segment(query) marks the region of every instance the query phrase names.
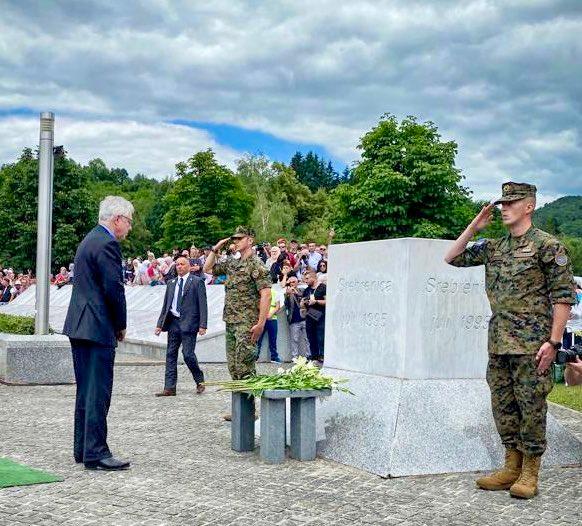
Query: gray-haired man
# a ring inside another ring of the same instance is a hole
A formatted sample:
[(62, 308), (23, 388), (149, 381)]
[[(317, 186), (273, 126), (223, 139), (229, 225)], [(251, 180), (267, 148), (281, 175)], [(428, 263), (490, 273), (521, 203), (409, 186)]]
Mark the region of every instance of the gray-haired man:
[(74, 434), (74, 457), (77, 463), (83, 462), (87, 469), (117, 470), (129, 468), (129, 462), (114, 459), (107, 444), (107, 418), (112, 390), (116, 342), (124, 340), (127, 318), (122, 269), (122, 259), (119, 241), (125, 238), (132, 227), (133, 205), (122, 197), (108, 196), (100, 204), (98, 225), (89, 232), (78, 247), (74, 262), (75, 274), (72, 293), (63, 331), (70, 338), (77, 389), (76, 396)]

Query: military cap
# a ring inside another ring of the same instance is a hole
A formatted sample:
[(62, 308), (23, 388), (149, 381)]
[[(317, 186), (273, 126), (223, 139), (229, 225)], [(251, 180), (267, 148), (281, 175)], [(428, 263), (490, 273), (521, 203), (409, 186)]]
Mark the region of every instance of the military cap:
[(238, 226), (235, 230), (234, 234), (230, 237), (235, 238), (241, 238), (249, 236), (254, 238), (255, 236), (255, 232), (251, 229), (245, 226)]
[(535, 185), (524, 183), (507, 182), (502, 185), (502, 197), (493, 202), (496, 205), (505, 202), (510, 202), (520, 200), (529, 197), (535, 197), (537, 189)]

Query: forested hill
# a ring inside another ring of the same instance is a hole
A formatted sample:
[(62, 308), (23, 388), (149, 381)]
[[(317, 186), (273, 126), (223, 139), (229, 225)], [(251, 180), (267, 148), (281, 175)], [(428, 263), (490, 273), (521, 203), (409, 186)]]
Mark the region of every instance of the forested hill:
[(540, 228), (552, 234), (561, 234), (572, 237), (582, 238), (582, 196), (566, 196), (547, 204), (535, 212), (535, 224)]

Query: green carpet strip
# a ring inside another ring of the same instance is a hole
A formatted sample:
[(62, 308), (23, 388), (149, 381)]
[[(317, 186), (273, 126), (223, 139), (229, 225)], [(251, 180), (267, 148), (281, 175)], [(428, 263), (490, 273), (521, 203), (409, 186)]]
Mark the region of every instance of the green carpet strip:
[(0, 458), (0, 488), (46, 483), (62, 481), (63, 478), (39, 470), (33, 469), (5, 458)]

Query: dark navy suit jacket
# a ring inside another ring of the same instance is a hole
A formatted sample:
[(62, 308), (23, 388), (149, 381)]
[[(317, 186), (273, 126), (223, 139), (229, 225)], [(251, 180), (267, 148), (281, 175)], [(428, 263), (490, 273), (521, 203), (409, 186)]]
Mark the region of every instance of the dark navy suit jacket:
[[(202, 278), (190, 273), (187, 277), (184, 287), (179, 322), (180, 328), (182, 332), (191, 333), (197, 332), (200, 328), (207, 328), (207, 302), (205, 282)], [(162, 309), (157, 326), (167, 331), (171, 322), (171, 316), (169, 315), (177, 284), (179, 277), (168, 282)]]
[(119, 242), (108, 233), (104, 227), (97, 225), (83, 240), (77, 250), (74, 262), (75, 268), (72, 294), (63, 330), (63, 334), (75, 339), (88, 340), (104, 346), (114, 347), (117, 345), (116, 332), (126, 329), (127, 319), (125, 292), (123, 283), (122, 258)]

